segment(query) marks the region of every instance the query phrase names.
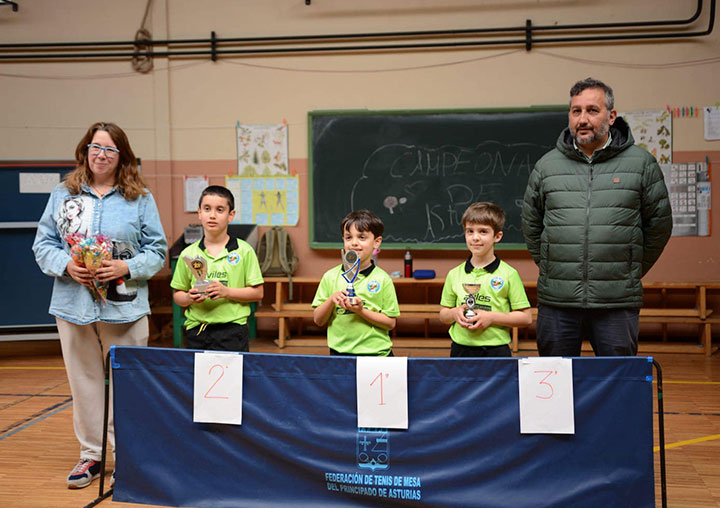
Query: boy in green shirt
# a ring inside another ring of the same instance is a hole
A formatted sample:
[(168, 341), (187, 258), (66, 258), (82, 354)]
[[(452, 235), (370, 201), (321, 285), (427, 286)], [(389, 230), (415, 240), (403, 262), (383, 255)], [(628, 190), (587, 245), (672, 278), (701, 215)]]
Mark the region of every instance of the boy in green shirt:
[(374, 264), (372, 260), (373, 251), (381, 245), (384, 228), (382, 221), (369, 210), (359, 210), (350, 213), (343, 220), (340, 226), (345, 252), (352, 250), (357, 253), (359, 260), (359, 273), (354, 285), (356, 295), (353, 299), (348, 295), (347, 282), (342, 275), (345, 270), (342, 264), (331, 269), (323, 275), (312, 304), (314, 322), (319, 326), (328, 325), (327, 340), (331, 355), (351, 355), (392, 356), (392, 344), (388, 331), (394, 328), (399, 311), (397, 298), (392, 280), (386, 272)]
[[(502, 239), (506, 213), (494, 203), (481, 202), (470, 205), (463, 215), (462, 222), (470, 255), (466, 261), (449, 271), (442, 291), (440, 319), (444, 324), (452, 324), (449, 331), (452, 340), (451, 357), (511, 357), (509, 327), (522, 327), (530, 325), (532, 321), (530, 306), (521, 280), (516, 270), (495, 255), (494, 245)], [(469, 283), (473, 298), (469, 302), (473, 309), (470, 313), (466, 301), (469, 294), (463, 286)]]
[[(228, 189), (222, 186), (209, 186), (202, 192), (199, 202), (198, 215), (203, 227), (204, 237), (182, 250), (170, 285), (175, 291), (173, 296), (175, 303), (186, 308), (186, 347), (193, 349), (238, 351), (249, 352), (247, 319), (251, 312), (249, 303), (263, 300), (263, 279), (255, 251), (246, 241), (228, 236), (228, 226), (234, 217), (234, 197)], [(194, 287), (196, 279), (184, 259), (187, 255), (189, 259), (204, 258), (207, 264), (207, 278), (210, 282), (204, 292)]]

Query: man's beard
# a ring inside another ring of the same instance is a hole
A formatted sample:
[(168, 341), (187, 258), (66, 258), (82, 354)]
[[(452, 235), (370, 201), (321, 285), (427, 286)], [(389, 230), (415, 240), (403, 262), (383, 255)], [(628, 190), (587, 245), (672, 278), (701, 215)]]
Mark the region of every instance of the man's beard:
[(578, 134), (576, 130), (571, 127), (571, 134), (577, 145), (580, 146), (591, 144), (599, 140), (603, 140), (607, 135), (609, 131), (609, 122), (605, 122), (597, 130), (593, 129), (591, 134), (587, 135), (583, 138)]

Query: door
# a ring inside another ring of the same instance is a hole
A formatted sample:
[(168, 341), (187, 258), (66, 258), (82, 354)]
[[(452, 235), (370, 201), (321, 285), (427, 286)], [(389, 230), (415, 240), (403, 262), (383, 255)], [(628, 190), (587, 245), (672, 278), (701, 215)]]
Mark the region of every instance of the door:
[(42, 273), (35, 262), (34, 255), (31, 249), (35, 236), (38, 222), (43, 212), (52, 189), (60, 182), (63, 175), (75, 168), (74, 161), (0, 161), (0, 244), (2, 248), (2, 290), (0, 294), (0, 328), (54, 326), (55, 320), (48, 312), (53, 282), (53, 278)]

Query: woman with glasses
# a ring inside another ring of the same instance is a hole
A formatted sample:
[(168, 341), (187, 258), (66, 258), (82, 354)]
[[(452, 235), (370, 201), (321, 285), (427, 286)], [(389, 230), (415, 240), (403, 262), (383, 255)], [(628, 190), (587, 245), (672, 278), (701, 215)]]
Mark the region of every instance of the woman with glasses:
[[(99, 122), (92, 125), (80, 141), (75, 151), (77, 166), (52, 192), (39, 223), (33, 249), (37, 263), (43, 272), (55, 278), (49, 312), (55, 316), (73, 401), (73, 420), (75, 433), (80, 445), (80, 460), (67, 478), (67, 488), (84, 488), (102, 473), (100, 469), (104, 407), (104, 360), (111, 345), (147, 345), (149, 308), (147, 281), (164, 265), (167, 245), (156, 205), (139, 172), (136, 159), (125, 133), (116, 124)], [(102, 266), (93, 273), (72, 259), (68, 239), (70, 234), (86, 237), (107, 236), (112, 242), (112, 259), (102, 260)], [(108, 285), (105, 302), (91, 291), (93, 283)], [(114, 450), (111, 403), (108, 436)]]

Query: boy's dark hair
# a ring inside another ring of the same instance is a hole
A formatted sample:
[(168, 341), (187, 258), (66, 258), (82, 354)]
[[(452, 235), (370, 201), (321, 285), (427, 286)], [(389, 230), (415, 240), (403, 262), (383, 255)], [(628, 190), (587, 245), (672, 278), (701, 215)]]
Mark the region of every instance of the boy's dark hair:
[(505, 222), (506, 215), (500, 206), (489, 202), (477, 202), (470, 205), (463, 214), (462, 221), (463, 229), (470, 223), (491, 226), (495, 234), (502, 232)]
[(345, 232), (349, 230), (350, 226), (354, 225), (358, 231), (363, 232), (370, 231), (376, 238), (381, 236), (384, 232), (384, 224), (374, 213), (366, 209), (352, 211), (343, 219), (340, 225), (341, 235), (344, 235)]
[(203, 190), (199, 199), (199, 209), (202, 205), (203, 198), (207, 195), (213, 195), (225, 198), (228, 202), (229, 207), (229, 211), (234, 211), (234, 197), (230, 190), (223, 186), (215, 185), (211, 185)]
[(570, 97), (571, 99), (587, 89), (600, 89), (604, 91), (607, 110), (612, 110), (614, 107), (614, 94), (612, 88), (601, 81), (590, 77), (589, 77), (574, 84), (570, 91)]

